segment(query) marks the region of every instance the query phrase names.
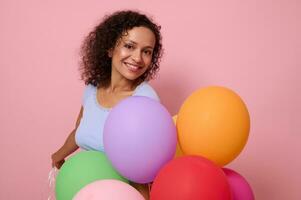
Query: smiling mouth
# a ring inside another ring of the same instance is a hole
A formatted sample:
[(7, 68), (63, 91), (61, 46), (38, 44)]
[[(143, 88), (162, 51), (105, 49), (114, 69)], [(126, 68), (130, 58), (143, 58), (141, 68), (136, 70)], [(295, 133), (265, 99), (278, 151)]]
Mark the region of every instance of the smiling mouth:
[(125, 62), (124, 64), (126, 65), (129, 70), (133, 72), (138, 72), (141, 68), (142, 70), (142, 67), (134, 64), (128, 63)]

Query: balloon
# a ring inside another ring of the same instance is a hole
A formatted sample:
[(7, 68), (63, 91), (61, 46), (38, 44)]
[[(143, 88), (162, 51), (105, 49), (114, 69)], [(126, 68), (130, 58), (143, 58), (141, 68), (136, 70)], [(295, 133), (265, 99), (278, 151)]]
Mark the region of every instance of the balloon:
[(223, 168), (223, 170), (226, 175), (231, 189), (232, 195), (232, 199), (235, 200), (254, 200), (255, 198), (252, 190), (250, 186), (244, 177), (239, 174), (233, 170), (227, 168)]
[(69, 158), (63, 165), (60, 170), (57, 176), (55, 189), (56, 193), (56, 200), (71, 200), (76, 193), (82, 188), (86, 185), (96, 180), (107, 179), (116, 179), (127, 182), (128, 181), (119, 175), (109, 162), (104, 153), (95, 151), (82, 151)]
[(144, 197), (134, 188), (128, 184), (125, 183), (117, 180), (99, 180), (101, 181), (96, 181), (87, 185), (79, 191), (76, 195), (73, 200), (125, 200), (144, 200)]
[(150, 200), (181, 200), (185, 199), (194, 200), (231, 200), (231, 193), (229, 185), (226, 177), (221, 168), (217, 166), (209, 160), (199, 156), (182, 156), (171, 161), (162, 168), (156, 177), (152, 186), (150, 196)]
[(227, 164), (237, 157), (242, 150), (246, 143), (248, 138), (250, 127), (250, 120), (248, 111), (246, 106), (240, 97), (231, 90), (223, 87), (213, 86), (198, 90), (189, 96), (182, 105), (178, 114), (177, 123), (178, 138), (182, 150), (185, 155), (198, 155), (203, 156), (211, 160), (222, 167)]
[[(179, 157), (183, 155), (183, 153), (180, 146), (179, 142), (177, 142), (176, 151), (175, 156), (176, 157), (174, 158)], [(176, 125), (177, 117), (177, 115), (174, 115), (176, 116), (172, 116), (174, 117), (172, 118), (175, 125)]]
[(163, 105), (162, 106), (159, 102), (149, 98), (140, 96), (134, 96), (125, 99), (115, 106), (111, 111), (106, 121), (104, 129), (104, 149), (113, 165), (123, 176), (134, 182), (141, 183), (147, 183), (152, 181), (159, 170), (165, 163), (172, 159), (175, 153), (177, 140), (176, 129), (171, 116)]

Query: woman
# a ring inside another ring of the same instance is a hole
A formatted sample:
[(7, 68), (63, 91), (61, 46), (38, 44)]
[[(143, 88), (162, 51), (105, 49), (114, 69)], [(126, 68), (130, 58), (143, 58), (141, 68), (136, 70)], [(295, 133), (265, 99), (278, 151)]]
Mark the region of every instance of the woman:
[[(65, 161), (65, 158), (79, 148), (90, 150), (104, 151), (103, 146), (103, 127), (111, 108), (124, 99), (130, 96), (146, 96), (155, 99), (159, 101), (158, 96), (153, 88), (146, 82), (154, 77), (159, 69), (159, 65), (162, 54), (162, 48), (160, 27), (145, 15), (134, 11), (120, 11), (105, 17), (103, 21), (86, 37), (81, 49), (82, 61), (81, 66), (82, 78), (87, 86), (84, 92), (82, 105), (77, 120), (74, 130), (70, 133), (62, 147), (52, 155), (52, 165), (59, 169)], [(147, 199), (149, 194), (145, 193), (145, 188), (138, 185), (135, 185), (143, 194)]]

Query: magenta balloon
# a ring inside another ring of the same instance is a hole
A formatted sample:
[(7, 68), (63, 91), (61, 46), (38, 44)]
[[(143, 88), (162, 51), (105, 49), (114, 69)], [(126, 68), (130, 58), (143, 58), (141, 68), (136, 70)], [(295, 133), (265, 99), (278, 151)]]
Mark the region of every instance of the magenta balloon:
[(112, 164), (117, 170), (121, 174), (129, 180), (139, 183), (147, 183), (153, 181), (157, 173), (163, 165), (173, 158), (176, 149), (177, 137), (176, 129), (171, 116), (164, 106), (157, 101), (154, 100), (147, 97), (138, 96), (134, 96), (125, 99), (115, 106), (111, 111), (105, 123), (104, 132), (104, 148), (107, 155)]
[(232, 195), (232, 199), (235, 200), (255, 200), (253, 192), (250, 186), (244, 177), (239, 174), (233, 170), (227, 168), (223, 168), (223, 170), (226, 175), (231, 189)]

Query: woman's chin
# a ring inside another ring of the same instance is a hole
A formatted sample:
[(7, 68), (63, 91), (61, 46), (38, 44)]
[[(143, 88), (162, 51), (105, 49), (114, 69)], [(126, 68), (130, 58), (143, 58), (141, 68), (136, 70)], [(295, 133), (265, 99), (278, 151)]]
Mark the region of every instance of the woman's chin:
[(133, 81), (137, 79), (142, 75), (140, 74), (134, 73), (128, 72), (123, 75), (126, 79)]

